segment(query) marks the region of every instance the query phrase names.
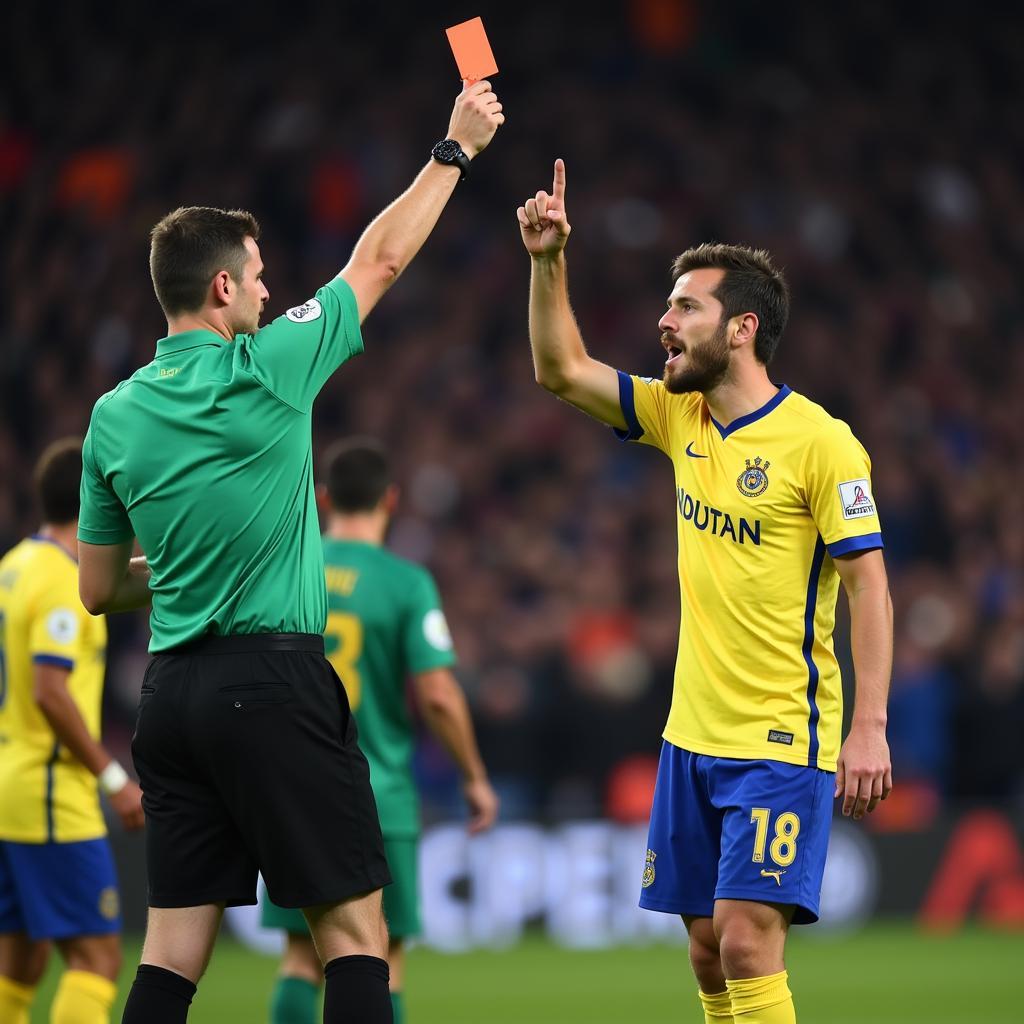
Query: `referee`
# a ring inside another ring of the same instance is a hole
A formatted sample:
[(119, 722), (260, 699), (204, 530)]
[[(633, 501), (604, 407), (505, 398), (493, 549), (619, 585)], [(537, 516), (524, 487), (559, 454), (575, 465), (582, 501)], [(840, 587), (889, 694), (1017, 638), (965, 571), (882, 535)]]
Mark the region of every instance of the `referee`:
[[(267, 299), (257, 222), (250, 213), (199, 207), (178, 209), (164, 218), (152, 231), (150, 264), (154, 287), (169, 324), (153, 361), (96, 402), (84, 448), (79, 541), (81, 598), (92, 614), (137, 608), (152, 599), (150, 661), (143, 683), (132, 755), (144, 794), (150, 912), (142, 959), (122, 1018), (126, 1024), (180, 1024), (210, 957), (224, 906), (254, 904), (259, 871), (275, 904), (303, 909), (326, 971), (324, 1021), (372, 1024), (392, 1021), (380, 888), (390, 880), (367, 769), (343, 688), (322, 653), (327, 604), (312, 472), (311, 406), (326, 381), (343, 362), (362, 351), (360, 324), (424, 243), (470, 161), (488, 144), (505, 117), (488, 81), (465, 88), (455, 102), (447, 135), (408, 190), (370, 224), (339, 276), (262, 329), (258, 322)], [(148, 560), (149, 579), (128, 570), (136, 537)]]

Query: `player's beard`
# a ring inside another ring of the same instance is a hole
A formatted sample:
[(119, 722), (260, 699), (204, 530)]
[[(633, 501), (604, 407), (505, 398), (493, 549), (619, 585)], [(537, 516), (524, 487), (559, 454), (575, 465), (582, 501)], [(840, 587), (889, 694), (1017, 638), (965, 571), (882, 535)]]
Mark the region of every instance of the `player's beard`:
[(690, 344), (686, 353), (688, 364), (685, 368), (675, 368), (665, 367), (663, 382), (667, 391), (676, 394), (699, 392), (706, 393), (714, 389), (727, 375), (730, 363), (730, 349), (726, 332), (727, 323), (723, 318), (711, 336), (705, 341), (698, 344)]

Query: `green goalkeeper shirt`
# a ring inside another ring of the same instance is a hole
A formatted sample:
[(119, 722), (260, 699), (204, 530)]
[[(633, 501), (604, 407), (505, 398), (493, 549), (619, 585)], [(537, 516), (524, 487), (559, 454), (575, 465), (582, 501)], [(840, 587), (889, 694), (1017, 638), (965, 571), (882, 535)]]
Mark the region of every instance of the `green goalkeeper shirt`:
[(311, 412), (314, 399), (334, 370), (363, 349), (355, 297), (344, 279), (335, 278), (314, 296), (251, 335), (237, 335), (230, 343), (209, 330), (188, 331), (159, 340), (154, 360), (96, 402), (84, 446), (78, 538), (90, 544), (115, 544), (137, 536), (152, 573), (151, 652), (159, 652), (206, 634), (323, 633), (328, 606), (312, 469)]
[(434, 580), (425, 569), (370, 543), (325, 538), (323, 543), (329, 608), (325, 633), (325, 652), (344, 684), (357, 721), (360, 746), (368, 760), (384, 838), (393, 839), (414, 837), (419, 829), (419, 803), (412, 777), (414, 738), (406, 694), (406, 683), (410, 676), (455, 664), (453, 646)]

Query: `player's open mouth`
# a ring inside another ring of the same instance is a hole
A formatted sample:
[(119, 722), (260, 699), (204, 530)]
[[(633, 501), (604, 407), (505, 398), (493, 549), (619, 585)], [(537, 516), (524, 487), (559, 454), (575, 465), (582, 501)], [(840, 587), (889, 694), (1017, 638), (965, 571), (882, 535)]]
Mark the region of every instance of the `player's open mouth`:
[(667, 346), (668, 357), (666, 360), (666, 365), (671, 365), (682, 353), (682, 349), (675, 346)]

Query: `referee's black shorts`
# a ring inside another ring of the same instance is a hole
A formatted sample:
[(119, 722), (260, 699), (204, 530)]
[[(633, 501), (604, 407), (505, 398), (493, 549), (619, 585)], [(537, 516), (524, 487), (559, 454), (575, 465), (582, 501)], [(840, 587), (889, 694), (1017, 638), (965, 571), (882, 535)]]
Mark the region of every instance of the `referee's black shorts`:
[(154, 656), (144, 677), (132, 752), (143, 793), (150, 907), (180, 907), (222, 902), (229, 906), (257, 903), (257, 871), (263, 874), (271, 900), (286, 909), (331, 903), (383, 887), (390, 881), (367, 762), (357, 744), (356, 728), (343, 687), (323, 654), (322, 637), (304, 634), (260, 634), (205, 638)]

